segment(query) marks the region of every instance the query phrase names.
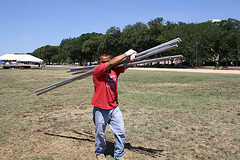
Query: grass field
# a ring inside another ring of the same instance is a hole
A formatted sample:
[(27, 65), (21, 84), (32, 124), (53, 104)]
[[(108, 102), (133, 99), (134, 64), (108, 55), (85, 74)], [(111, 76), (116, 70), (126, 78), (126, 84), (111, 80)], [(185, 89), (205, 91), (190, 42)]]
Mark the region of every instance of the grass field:
[[(119, 104), (125, 120), (126, 138), (125, 154), (127, 158), (136, 160), (157, 159), (213, 159), (217, 160), (222, 159), (228, 159), (235, 160), (240, 159), (240, 75), (226, 74), (215, 74), (193, 73), (149, 71), (141, 71), (129, 70), (120, 76), (119, 81)], [(0, 146), (0, 159), (43, 159), (47, 160), (58, 159), (69, 159), (90, 160), (95, 159), (94, 148), (94, 125), (92, 121), (92, 107), (90, 103), (94, 90), (91, 77), (71, 83), (42, 95), (37, 97), (33, 92), (38, 89), (72, 76), (65, 71), (69, 68), (60, 67), (58, 68), (52, 68), (25, 70), (0, 70)], [(113, 153), (114, 137), (108, 126), (106, 133), (107, 145), (106, 155), (109, 160), (113, 159)]]

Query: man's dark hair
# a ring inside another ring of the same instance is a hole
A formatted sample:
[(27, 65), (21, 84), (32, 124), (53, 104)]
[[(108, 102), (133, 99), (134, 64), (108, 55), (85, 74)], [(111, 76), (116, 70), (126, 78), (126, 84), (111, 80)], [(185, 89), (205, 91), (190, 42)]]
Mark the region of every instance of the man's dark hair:
[(98, 61), (100, 61), (101, 56), (111, 56), (107, 53), (99, 53), (98, 56)]

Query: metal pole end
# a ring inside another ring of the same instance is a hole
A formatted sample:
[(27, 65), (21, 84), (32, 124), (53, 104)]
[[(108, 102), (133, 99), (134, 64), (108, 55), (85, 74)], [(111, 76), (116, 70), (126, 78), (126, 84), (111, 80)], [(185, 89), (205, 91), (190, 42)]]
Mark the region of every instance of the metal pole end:
[(181, 38), (179, 37), (177, 38), (179, 42), (182, 42)]

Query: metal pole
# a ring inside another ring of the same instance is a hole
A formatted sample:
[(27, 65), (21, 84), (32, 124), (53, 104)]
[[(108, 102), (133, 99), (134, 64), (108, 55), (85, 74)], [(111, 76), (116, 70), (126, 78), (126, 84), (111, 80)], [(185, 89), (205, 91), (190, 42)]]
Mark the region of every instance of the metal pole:
[(161, 48), (166, 46), (171, 45), (177, 44), (178, 43), (183, 41), (179, 38), (174, 39), (172, 40), (159, 45), (149, 49), (141, 52), (136, 55), (138, 56), (136, 57), (141, 56), (151, 51), (153, 51)]
[(76, 80), (80, 78), (85, 75), (86, 75), (93, 72), (92, 71), (91, 69), (90, 71), (88, 71), (77, 76), (73, 77), (67, 79), (53, 84), (43, 88), (36, 90), (35, 93), (49, 88), (53, 87), (62, 83), (63, 83), (74, 80), (75, 79)]
[(180, 55), (177, 55), (173, 56), (169, 56), (157, 58), (150, 59), (144, 60), (133, 62), (128, 63), (119, 65), (116, 67), (126, 66), (130, 66), (138, 64), (150, 63), (157, 62), (161, 61), (166, 60), (177, 58), (181, 58), (184, 56)]
[(164, 47), (159, 49), (160, 50), (155, 50), (144, 55), (136, 57), (136, 59), (134, 60), (138, 60), (146, 57), (152, 56), (152, 55), (160, 53), (165, 51), (171, 49), (178, 47), (178, 46), (176, 43), (175, 45), (169, 46)]
[[(170, 46), (166, 46), (157, 50), (154, 50), (148, 53), (136, 58), (134, 61), (129, 61), (131, 60), (125, 61), (120, 63), (119, 65), (129, 63), (134, 62), (143, 58), (148, 57), (152, 55), (160, 53), (165, 51), (168, 50), (178, 47), (178, 45), (177, 44)], [(81, 71), (72, 73), (72, 75), (75, 74), (77, 74), (85, 72), (85, 70), (83, 70)]]
[[(74, 82), (72, 81), (83, 79), (88, 77), (92, 75), (92, 70), (91, 70), (89, 71), (88, 71), (84, 74), (82, 74), (78, 76), (73, 77), (68, 79), (51, 85), (43, 88), (36, 91), (35, 92), (35, 93), (41, 91), (43, 92), (37, 93), (37, 95), (40, 95), (47, 92), (52, 90), (69, 83)], [(164, 60), (166, 60), (176, 58), (181, 58), (184, 56), (180, 55), (177, 55), (173, 56), (169, 56), (158, 58), (151, 59), (138, 61), (124, 64), (122, 64), (116, 67), (126, 66), (130, 66), (138, 64), (142, 64), (146, 63), (157, 62)]]
[(196, 40), (196, 70), (197, 68), (197, 48), (198, 42)]
[(91, 72), (89, 72), (86, 74), (78, 78), (72, 78), (67, 81), (61, 81), (61, 84), (60, 82), (51, 87), (48, 87), (48, 90), (45, 86), (46, 89), (39, 93), (37, 93), (37, 96), (52, 90), (64, 85), (74, 81), (76, 80), (80, 80), (88, 77), (92, 75), (92, 69)]
[(86, 70), (93, 69), (96, 65), (92, 66), (86, 66), (80, 67), (72, 68), (66, 72), (72, 72), (82, 70)]
[[(165, 51), (168, 50), (178, 47), (178, 46), (179, 45), (175, 44), (171, 46), (165, 46), (161, 48), (153, 50), (150, 50), (152, 51), (145, 53), (147, 54), (143, 54), (140, 56), (136, 57), (136, 59), (134, 61), (138, 61), (137, 60), (145, 58), (155, 54), (157, 54)], [(73, 68), (66, 72), (75, 72), (75, 73), (72, 74), (76, 74), (83, 73), (85, 71), (93, 69), (96, 66), (92, 67), (94, 66), (88, 66), (84, 67), (81, 67)], [(131, 62), (133, 62), (129, 60), (127, 60), (123, 61), (125, 60), (123, 60), (120, 64)], [(79, 71), (80, 69), (80, 72), (76, 72), (76, 71)], [(139, 55), (138, 53), (137, 55)]]
[[(176, 38), (172, 40), (159, 45), (146, 50), (141, 52), (136, 55), (136, 59), (134, 60), (136, 60), (146, 57), (145, 54), (150, 54), (150, 55), (147, 55), (149, 56), (154, 54), (158, 54), (154, 51), (159, 50), (162, 48), (177, 44), (178, 43), (183, 41), (179, 38)], [(96, 66), (86, 66), (84, 67), (71, 68), (69, 71), (66, 72), (72, 72), (80, 70), (86, 70), (94, 68)], [(126, 60), (128, 63), (128, 60), (129, 59), (125, 58), (122, 63), (124, 63)], [(157, 53), (163, 52), (164, 51), (161, 51)], [(176, 47), (178, 47), (177, 45)], [(153, 52), (155, 53), (153, 53), (151, 52)]]
[[(73, 75), (86, 72), (88, 70), (83, 70), (81, 71), (80, 71), (72, 73), (72, 75)], [(88, 69), (91, 70), (93, 69)]]
[(238, 55), (240, 51), (238, 51), (236, 58), (236, 68), (237, 70), (238, 59)]
[[(146, 50), (141, 52), (136, 55), (136, 58), (143, 55), (147, 53), (161, 48), (167, 46), (176, 44), (180, 42), (181, 42), (183, 41), (179, 38), (176, 38), (172, 40), (159, 45)], [(126, 57), (123, 61), (123, 62), (127, 60), (127, 59)]]
[[(158, 58), (151, 59), (145, 60), (138, 60), (142, 58), (143, 58), (159, 53), (163, 52), (170, 49), (178, 47), (179, 46), (175, 44), (182, 41), (181, 40), (180, 38), (176, 38), (176, 39), (170, 41), (152, 48), (145, 51), (139, 53), (138, 56), (135, 61), (128, 61), (120, 64), (115, 67), (126, 66), (131, 66), (137, 64), (149, 63), (154, 62), (158, 62), (164, 60), (175, 58), (180, 58), (184, 57), (182, 55), (170, 56)], [(40, 95), (54, 89), (66, 84), (67, 84), (76, 80), (82, 79), (90, 76), (91, 74), (92, 76), (92, 69), (96, 66), (88, 66), (84, 67), (72, 68), (69, 72), (80, 71), (78, 72), (72, 73), (74, 74), (82, 73), (79, 75), (56, 83), (40, 89), (36, 90), (35, 93), (39, 92), (41, 92), (36, 95)], [(84, 73), (81, 72), (86, 72)]]

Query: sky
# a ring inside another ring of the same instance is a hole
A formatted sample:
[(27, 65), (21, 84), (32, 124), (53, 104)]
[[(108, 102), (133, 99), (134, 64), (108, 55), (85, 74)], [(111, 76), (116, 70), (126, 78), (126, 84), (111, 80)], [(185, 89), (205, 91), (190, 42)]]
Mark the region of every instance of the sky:
[(109, 28), (114, 26), (118, 27), (122, 30), (127, 25), (132, 25), (138, 22), (146, 23), (156, 18), (161, 17), (166, 21), (177, 23), (179, 22), (192, 23), (199, 23), (214, 19), (226, 20), (229, 18), (240, 20), (240, 0), (157, 0), (76, 0), (0, 0), (0, 55), (18, 53), (31, 53), (36, 49), (48, 45), (58, 46), (61, 42), (64, 39), (72, 37), (72, 38), (81, 36), (82, 34), (95, 32), (104, 34)]

